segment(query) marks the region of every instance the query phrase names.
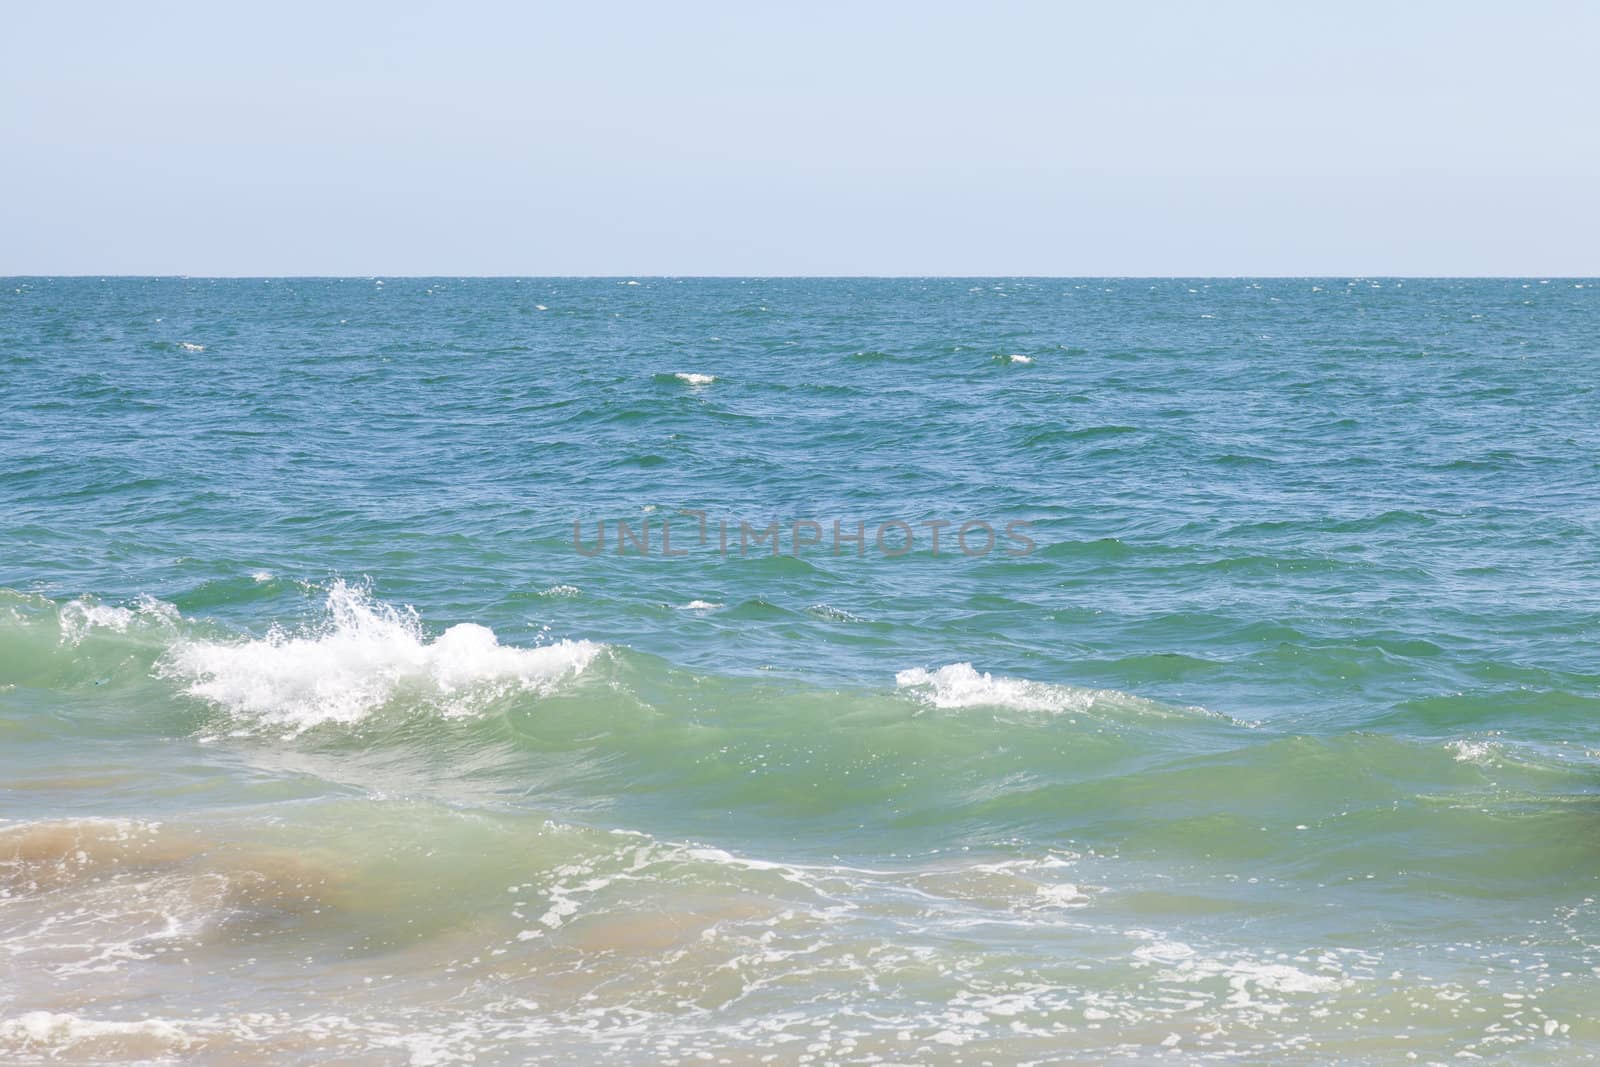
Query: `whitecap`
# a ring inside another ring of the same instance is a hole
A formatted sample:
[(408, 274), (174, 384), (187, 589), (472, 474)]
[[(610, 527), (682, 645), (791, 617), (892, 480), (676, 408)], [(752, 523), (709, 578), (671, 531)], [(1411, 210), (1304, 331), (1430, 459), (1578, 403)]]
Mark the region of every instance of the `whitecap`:
[(136, 599), (132, 608), (103, 604), (86, 597), (71, 601), (61, 607), (59, 617), (62, 644), (78, 645), (93, 631), (102, 630), (125, 634), (137, 620), (144, 620), (168, 627), (180, 618), (176, 606), (146, 595)]
[(1446, 748), (1451, 751), (1456, 761), (1470, 763), (1482, 766), (1491, 764), (1498, 754), (1497, 748), (1490, 742), (1484, 740), (1458, 739), (1447, 744)]
[(921, 667), (899, 671), (895, 677), (897, 687), (911, 691), (924, 702), (938, 709), (1001, 708), (1018, 711), (1075, 714), (1094, 711), (1111, 711), (1164, 717), (1202, 716), (1249, 728), (1252, 724), (1200, 708), (1168, 705), (1116, 690), (1087, 688), (999, 676), (977, 671), (970, 662), (944, 665), (931, 671)]
[(172, 647), (156, 667), (158, 675), (184, 683), (184, 692), (238, 718), (297, 732), (323, 723), (356, 723), (397, 698), (408, 697), (448, 715), (470, 715), (490, 700), (515, 692), (545, 693), (584, 670), (602, 650), (596, 643), (570, 640), (528, 648), (501, 645), (491, 628), (471, 623), (457, 624), (429, 641), (413, 608), (398, 609), (372, 599), (365, 591), (338, 580), (327, 593), (328, 621), (319, 627), (293, 634), (275, 628), (262, 639), (237, 641), (183, 640)]
[(687, 372), (679, 372), (674, 375), (676, 379), (692, 386), (704, 386), (716, 381), (716, 377), (712, 375)]
[(713, 610), (722, 607), (722, 604), (697, 599), (689, 602), (681, 606), (680, 610), (705, 611)]
[(1087, 710), (1097, 697), (1096, 691), (1067, 686), (1058, 686), (1021, 679), (994, 676), (987, 672), (979, 673), (969, 662), (945, 665), (932, 671), (921, 668), (902, 670), (894, 676), (898, 687), (918, 691), (922, 698), (937, 708), (952, 709), (988, 706), (1009, 708), (1014, 710), (1062, 712)]
[(198, 352), (205, 351), (206, 345), (185, 341), (178, 342), (178, 347), (189, 352)]

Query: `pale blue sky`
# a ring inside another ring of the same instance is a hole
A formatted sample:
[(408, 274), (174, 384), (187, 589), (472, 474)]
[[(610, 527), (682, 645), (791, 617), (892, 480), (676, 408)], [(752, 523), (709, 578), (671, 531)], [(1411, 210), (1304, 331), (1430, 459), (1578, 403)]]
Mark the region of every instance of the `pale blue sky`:
[(67, 2), (0, 5), (0, 273), (401, 274), (1600, 274), (1600, 3), (936, 3), (674, 4)]

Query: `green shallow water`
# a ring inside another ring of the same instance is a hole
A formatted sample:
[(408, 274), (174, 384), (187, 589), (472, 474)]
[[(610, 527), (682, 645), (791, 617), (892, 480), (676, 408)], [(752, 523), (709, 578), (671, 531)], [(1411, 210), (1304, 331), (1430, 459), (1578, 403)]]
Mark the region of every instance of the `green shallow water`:
[[(1487, 1057), (1563, 1064), (1600, 1058), (1600, 594), (1596, 333), (1600, 284), (1578, 280), (1340, 280), (10, 279), (0, 301), (0, 1054), (7, 1062), (692, 1063), (1400, 1062)], [(956, 531), (981, 520), (997, 531), (989, 553), (963, 555)], [(618, 553), (618, 523), (652, 544)], [(776, 521), (780, 553), (747, 542)]]

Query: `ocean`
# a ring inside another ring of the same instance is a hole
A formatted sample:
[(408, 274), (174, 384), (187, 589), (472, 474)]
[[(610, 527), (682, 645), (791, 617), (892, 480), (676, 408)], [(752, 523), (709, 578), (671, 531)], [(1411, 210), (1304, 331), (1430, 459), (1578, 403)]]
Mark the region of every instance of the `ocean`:
[(1581, 1062), (1600, 1055), (1600, 282), (1582, 279), (362, 279), (7, 278), (0, 288), (0, 1054), (5, 1063), (396, 1064), (875, 1064)]

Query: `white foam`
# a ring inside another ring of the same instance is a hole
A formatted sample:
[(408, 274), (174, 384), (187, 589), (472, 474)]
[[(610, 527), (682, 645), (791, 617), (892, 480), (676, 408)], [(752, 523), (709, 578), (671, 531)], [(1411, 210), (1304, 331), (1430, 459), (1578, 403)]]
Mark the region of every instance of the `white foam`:
[(918, 690), (925, 700), (936, 708), (951, 709), (989, 706), (1028, 711), (1066, 712), (1087, 710), (1097, 697), (1096, 691), (1066, 686), (1059, 686), (977, 672), (970, 662), (945, 665), (933, 671), (917, 667), (896, 673), (897, 687)]
[(160, 1019), (132, 1021), (95, 1020), (67, 1013), (54, 1013), (46, 1011), (32, 1011), (0, 1022), (0, 1040), (19, 1043), (24, 1046), (51, 1050), (52, 1056), (73, 1046), (89, 1042), (142, 1038), (159, 1045), (183, 1047), (192, 1043), (192, 1039), (176, 1024)]
[(939, 709), (998, 708), (1028, 712), (1044, 712), (1069, 715), (1111, 713), (1117, 717), (1134, 716), (1166, 719), (1202, 717), (1249, 729), (1259, 725), (1193, 706), (1168, 705), (1114, 689), (1095, 689), (993, 675), (976, 671), (970, 662), (945, 665), (931, 671), (920, 667), (899, 671), (895, 677), (897, 687), (911, 691), (926, 704)]
[(692, 386), (702, 386), (710, 384), (716, 381), (715, 375), (686, 372), (677, 372), (674, 377), (681, 381)]
[(78, 644), (95, 628), (124, 634), (134, 619), (134, 612), (126, 608), (96, 603), (85, 599), (79, 599), (63, 605), (60, 612), (61, 641), (65, 643)]
[(178, 346), (185, 351), (194, 352), (200, 352), (205, 350), (206, 345), (184, 341), (178, 343)]
[(589, 641), (567, 641), (531, 648), (502, 646), (491, 629), (470, 622), (451, 627), (430, 642), (415, 612), (374, 601), (366, 592), (339, 581), (328, 591), (326, 624), (294, 635), (275, 628), (263, 639), (239, 641), (186, 640), (174, 645), (156, 668), (161, 676), (185, 682), (185, 692), (237, 716), (298, 731), (326, 722), (353, 723), (403, 695), (450, 715), (469, 714), (493, 698), (512, 692), (548, 692), (563, 680), (581, 673), (602, 649)]
[(1205, 955), (1191, 946), (1150, 931), (1129, 931), (1147, 942), (1131, 954), (1142, 963), (1159, 965), (1158, 977), (1164, 982), (1193, 983), (1225, 981), (1230, 992), (1225, 1003), (1232, 1008), (1252, 1008), (1272, 1014), (1282, 1011), (1286, 1003), (1271, 998), (1271, 994), (1329, 994), (1350, 987), (1354, 982), (1342, 974), (1311, 973), (1284, 963), (1263, 961), (1246, 957), (1230, 959)]
[(1033, 362), (1032, 357), (1020, 354), (1010, 354), (1008, 358), (1010, 363), (1017, 364), (1030, 364)]
[(705, 611), (713, 610), (721, 607), (721, 603), (715, 603), (697, 599), (689, 602), (682, 606), (680, 610)]
[(60, 607), (59, 620), (62, 643), (78, 645), (94, 630), (103, 630), (121, 634), (126, 632), (139, 619), (166, 626), (176, 622), (180, 616), (174, 605), (146, 595), (135, 600), (132, 608), (103, 604), (84, 597), (70, 602)]
[(225, 879), (197, 877), (178, 868), (189, 853), (182, 836), (166, 833), (160, 823), (108, 818), (76, 818), (0, 824), (0, 901), (10, 913), (0, 927), (0, 953), (60, 979), (82, 979), (89, 975), (114, 973), (169, 951), (223, 914), (228, 887)]
[(1089, 896), (1072, 883), (1058, 883), (1038, 887), (1037, 894), (1042, 903), (1050, 906), (1075, 908), (1085, 906), (1089, 901)]
[(1490, 742), (1482, 740), (1458, 739), (1447, 744), (1446, 748), (1452, 752), (1456, 761), (1484, 765), (1492, 763), (1498, 754), (1496, 747)]

